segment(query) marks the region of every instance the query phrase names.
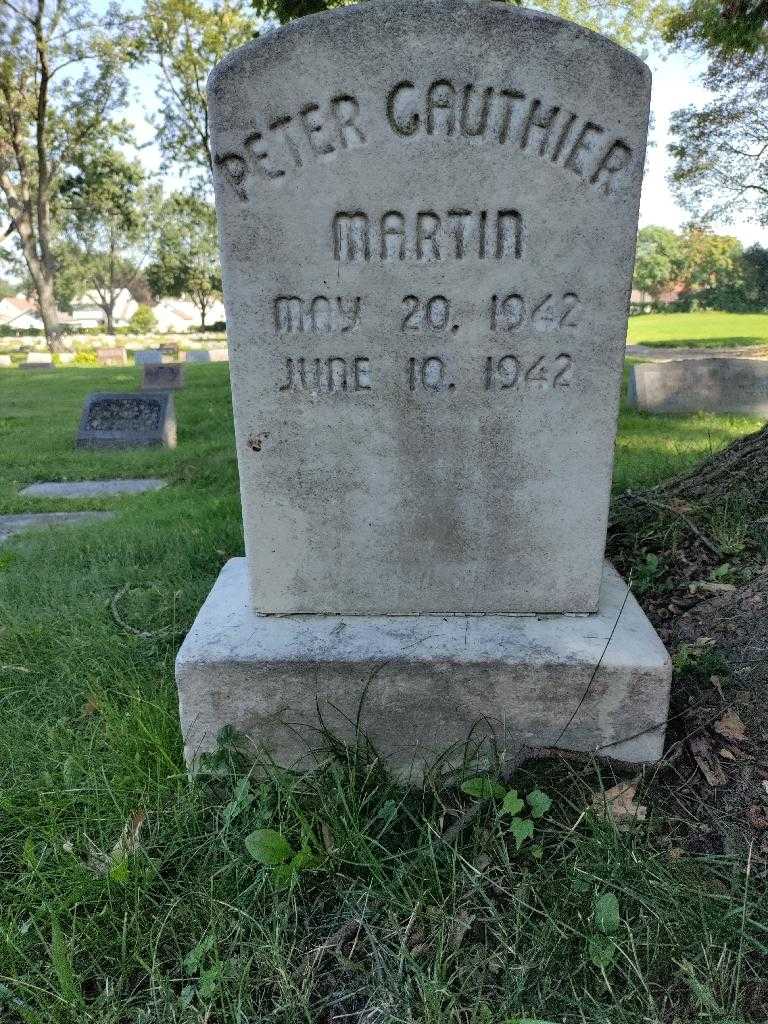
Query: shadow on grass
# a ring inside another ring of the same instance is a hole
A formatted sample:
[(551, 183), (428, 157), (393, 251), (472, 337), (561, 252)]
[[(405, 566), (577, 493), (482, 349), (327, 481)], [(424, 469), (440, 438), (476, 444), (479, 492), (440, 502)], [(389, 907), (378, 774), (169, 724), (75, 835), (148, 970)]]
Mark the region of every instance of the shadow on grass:
[(673, 337), (668, 339), (659, 339), (631, 342), (630, 346), (634, 345), (652, 348), (725, 348), (750, 347), (768, 345), (768, 335), (764, 338), (757, 338), (753, 336), (741, 336), (725, 338), (707, 338), (697, 337), (681, 339)]

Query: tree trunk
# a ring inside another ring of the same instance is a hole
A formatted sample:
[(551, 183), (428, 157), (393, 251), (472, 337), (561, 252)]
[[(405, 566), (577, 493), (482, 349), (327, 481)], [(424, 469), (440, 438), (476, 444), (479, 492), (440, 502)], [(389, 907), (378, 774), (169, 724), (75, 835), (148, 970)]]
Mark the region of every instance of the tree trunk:
[(107, 334), (111, 335), (115, 335), (114, 320), (114, 312), (113, 307), (108, 307), (110, 308), (105, 309), (106, 321)]
[(51, 353), (61, 352), (63, 348), (61, 328), (58, 321), (58, 313), (53, 290), (53, 280), (43, 273), (35, 282), (40, 315), (43, 322), (47, 345)]

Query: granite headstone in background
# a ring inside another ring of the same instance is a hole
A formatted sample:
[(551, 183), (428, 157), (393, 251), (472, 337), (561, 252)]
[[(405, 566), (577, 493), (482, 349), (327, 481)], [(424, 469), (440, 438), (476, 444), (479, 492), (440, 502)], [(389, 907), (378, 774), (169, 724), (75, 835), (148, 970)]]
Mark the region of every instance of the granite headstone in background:
[(114, 347), (110, 348), (103, 348), (96, 351), (97, 363), (102, 366), (120, 366), (127, 365), (128, 361), (127, 350), (123, 347)]
[(227, 55), (209, 79), (209, 112), (247, 557), (226, 565), (178, 654), (177, 679), (187, 759), (214, 746), (219, 728), (230, 723), (289, 764), (317, 738), (317, 708), (339, 710), (333, 726), (347, 737), (362, 706), (362, 727), (398, 767), (407, 768), (467, 739), (478, 722), (507, 751), (517, 743), (605, 751), (630, 760), (653, 760), (661, 754), (671, 669), (663, 646), (623, 582), (603, 560), (612, 465), (649, 105), (650, 75), (641, 60), (606, 39), (549, 15), (498, 3), (461, 0), (374, 1), (295, 21)]
[(159, 349), (146, 349), (144, 350), (136, 350), (134, 353), (134, 361), (136, 365), (155, 365), (163, 363), (163, 352)]
[(179, 363), (156, 365), (144, 365), (142, 369), (142, 390), (177, 390), (183, 388), (183, 364)]
[(164, 391), (153, 394), (133, 393), (93, 393), (86, 398), (75, 445), (80, 448), (118, 448), (159, 446), (171, 448), (176, 447), (176, 421), (172, 394)]
[(218, 349), (200, 350), (194, 350), (186, 352), (186, 362), (191, 363), (227, 362), (229, 358), (228, 348), (216, 348)]
[(0, 357), (0, 367), (10, 368), (14, 365), (10, 355), (6, 354), (2, 354)]
[(661, 413), (728, 412), (768, 419), (768, 360), (718, 357), (652, 362), (630, 366), (628, 397), (630, 403), (643, 411)]

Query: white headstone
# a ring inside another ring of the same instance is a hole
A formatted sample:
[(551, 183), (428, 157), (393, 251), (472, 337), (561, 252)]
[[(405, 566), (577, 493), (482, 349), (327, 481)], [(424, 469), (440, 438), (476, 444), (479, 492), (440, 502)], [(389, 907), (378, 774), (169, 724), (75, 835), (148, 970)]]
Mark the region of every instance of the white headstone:
[(29, 351), (26, 360), (22, 366), (30, 368), (52, 368), (53, 364), (53, 359), (51, 354), (47, 352), (33, 351)]
[(653, 760), (661, 754), (671, 669), (668, 656), (623, 581), (602, 561), (650, 93), (650, 74), (641, 60), (601, 37), (556, 18), (502, 3), (461, 0), (374, 0), (289, 24), (228, 55), (209, 78), (210, 121), (247, 558), (226, 565), (178, 654), (176, 672), (187, 759), (214, 746), (221, 726), (230, 724), (289, 764), (316, 742), (318, 706), (341, 736), (353, 735), (355, 716), (379, 750), (405, 769), (466, 741), (479, 722), (503, 750), (522, 744), (607, 752), (629, 760)]
[(213, 73), (209, 86), (212, 139), (246, 544), (254, 606), (264, 612), (417, 613), (586, 613), (597, 609), (649, 103), (650, 74), (641, 60), (602, 37), (546, 15), (497, 3), (374, 3), (336, 11), (322, 23), (301, 21), (232, 53)]

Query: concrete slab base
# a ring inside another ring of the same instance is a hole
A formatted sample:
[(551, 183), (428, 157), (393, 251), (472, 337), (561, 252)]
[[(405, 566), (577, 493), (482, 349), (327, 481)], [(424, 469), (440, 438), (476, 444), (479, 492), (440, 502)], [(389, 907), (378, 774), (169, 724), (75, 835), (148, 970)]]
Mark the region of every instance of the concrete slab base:
[(0, 516), (0, 543), (15, 534), (36, 528), (64, 525), (76, 525), (110, 518), (115, 514), (111, 512), (98, 512), (85, 511), (77, 512), (30, 513)]
[(523, 747), (556, 747), (595, 753), (634, 762), (652, 762), (662, 755), (672, 664), (658, 636), (617, 572), (605, 562), (598, 614), (583, 616), (266, 616), (250, 610), (245, 558), (227, 562), (178, 653), (176, 673), (186, 760), (191, 766), (200, 754), (215, 748), (218, 731), (229, 724), (284, 766), (306, 767), (322, 744), (318, 708), (324, 724), (342, 739), (353, 739), (358, 718), (361, 730), (399, 772), (417, 774), (450, 748), (452, 762), (461, 763), (469, 744), (488, 739), (507, 758), (515, 758)]
[(19, 492), (21, 496), (60, 498), (79, 498), (83, 497), (128, 495), (158, 490), (166, 486), (166, 481), (158, 478), (149, 478), (145, 479), (117, 479), (86, 481), (43, 482), (32, 484), (24, 488)]

